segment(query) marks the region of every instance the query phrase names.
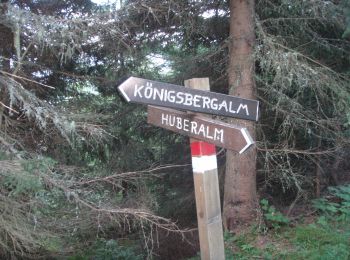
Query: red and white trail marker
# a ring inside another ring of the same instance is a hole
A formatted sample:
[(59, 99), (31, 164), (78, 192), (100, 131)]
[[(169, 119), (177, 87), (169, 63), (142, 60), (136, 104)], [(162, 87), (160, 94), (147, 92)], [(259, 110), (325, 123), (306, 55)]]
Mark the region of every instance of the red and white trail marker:
[(217, 168), (217, 163), (216, 150), (215, 145), (207, 143), (202, 141), (192, 140), (191, 145), (192, 167), (194, 172), (196, 172), (200, 173), (204, 171), (207, 171), (212, 170)]

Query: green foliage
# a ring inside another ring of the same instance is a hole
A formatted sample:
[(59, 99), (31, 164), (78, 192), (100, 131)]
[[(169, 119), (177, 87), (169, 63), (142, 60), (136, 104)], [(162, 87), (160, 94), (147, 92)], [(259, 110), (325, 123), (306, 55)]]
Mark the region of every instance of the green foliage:
[(301, 259), (324, 260), (332, 259), (337, 260), (347, 260), (350, 256), (350, 229), (348, 224), (344, 229), (344, 223), (336, 222), (326, 222), (321, 218), (315, 223), (307, 225), (302, 224), (298, 224), (294, 227), (288, 227), (284, 229), (280, 229), (276, 232), (269, 232), (262, 235), (258, 234), (254, 231), (236, 236), (229, 234), (225, 234), (226, 259), (232, 260), (241, 259), (247, 260), (252, 259), (288, 259), (292, 260)]
[(43, 248), (44, 248), (50, 252), (58, 252), (63, 250), (64, 246), (64, 242), (62, 238), (58, 237), (44, 237), (40, 242)]
[(41, 182), (39, 178), (36, 176), (27, 172), (23, 172), (21, 175), (17, 174), (5, 177), (4, 180), (3, 184), (6, 189), (10, 191), (9, 195), (12, 196), (22, 195), (29, 194), (40, 191), (43, 187)]
[[(41, 178), (41, 173), (44, 173), (53, 166), (56, 162), (50, 158), (39, 158), (41, 159), (29, 160), (25, 160), (21, 161), (21, 165), (13, 165), (12, 170), (11, 168), (0, 171), (0, 174), (4, 176), (3, 182), (1, 183), (4, 187), (9, 192), (9, 196), (35, 196), (35, 194), (44, 189), (43, 181)], [(16, 166), (20, 166), (17, 171)]]
[(261, 205), (264, 212), (264, 216), (267, 222), (269, 220), (271, 226), (276, 227), (273, 232), (266, 232), (262, 234), (258, 234), (253, 230), (250, 232), (236, 236), (226, 233), (225, 237), (226, 259), (251, 259), (255, 258), (264, 259), (301, 259), (324, 260), (332, 259), (337, 260), (346, 260), (350, 258), (350, 226), (348, 214), (349, 191), (350, 191), (349, 185), (345, 186), (333, 187), (329, 189), (333, 200), (339, 200), (335, 202), (328, 201), (327, 199), (319, 199), (314, 202), (315, 207), (319, 209), (322, 214), (316, 219), (314, 223), (306, 225), (298, 223), (294, 226), (280, 227), (289, 223), (285, 217), (279, 213), (265, 200), (261, 200)]
[(350, 185), (343, 185), (345, 186), (329, 187), (328, 189), (331, 195), (326, 198), (321, 198), (313, 201), (313, 206), (327, 216), (332, 218), (334, 217), (341, 221), (345, 221), (350, 219)]
[(275, 191), (276, 196), (281, 195), (281, 199), (288, 199), (287, 193), (292, 191), (295, 195), (302, 190), (311, 191), (313, 180), (311, 173), (315, 171), (315, 160), (319, 160), (316, 155), (312, 155), (309, 151), (342, 151), (333, 154), (327, 153), (322, 153), (320, 166), (326, 173), (330, 173), (335, 158), (347, 154), (346, 150), (349, 142), (348, 126), (344, 125), (348, 120), (347, 114), (350, 110), (348, 77), (344, 75), (349, 69), (349, 42), (341, 38), (344, 31), (344, 13), (343, 6), (337, 1), (273, 1), (264, 0), (256, 2), (257, 6), (256, 10), (260, 19), (256, 30), (258, 43), (256, 50), (256, 60), (258, 65), (257, 76), (257, 85), (258, 95), (266, 106), (259, 120), (262, 146), (261, 158), (265, 159), (261, 164), (266, 177), (268, 192)]
[(87, 252), (81, 255), (72, 256), (67, 259), (70, 260), (90, 260), (88, 259), (97, 260), (140, 260), (144, 259), (142, 255), (135, 252), (135, 248), (131, 247), (123, 246), (119, 245), (117, 241), (112, 239), (108, 240), (103, 239), (99, 239)]
[[(146, 111), (144, 107), (126, 104), (117, 95), (115, 85), (129, 75), (182, 84), (186, 78), (209, 76), (214, 90), (227, 93), (228, 23), (228, 1), (123, 1), (122, 8), (112, 5), (95, 10), (90, 1), (56, 1), (48, 6), (39, 1), (14, 1), (8, 8), (10, 14), (1, 13), (0, 25), (8, 29), (10, 33), (2, 33), (3, 39), (14, 39), (12, 33), (16, 32), (16, 54), (8, 41), (1, 41), (1, 70), (23, 78), (7, 77), (2, 81), (0, 115), (0, 160), (8, 160), (22, 154), (26, 154), (20, 164), (9, 161), (7, 171), (1, 163), (1, 215), (2, 238), (10, 237), (15, 239), (15, 246), (0, 246), (0, 251), (23, 252), (17, 246), (26, 245), (23, 251), (30, 252), (38, 248), (54, 252), (69, 244), (73, 248), (92, 243), (97, 235), (106, 237), (96, 244), (90, 256), (99, 259), (110, 258), (112, 253), (125, 260), (132, 256), (137, 259), (138, 255), (110, 239), (109, 231), (127, 225), (130, 233), (139, 233), (140, 226), (135, 225), (123, 211), (125, 206), (137, 212), (141, 209), (181, 219), (186, 226), (195, 219), (192, 175), (183, 168), (161, 172), (163, 177), (145, 181), (145, 175), (134, 173), (118, 178), (118, 173), (139, 171), (164, 164), (189, 164), (189, 152), (184, 150), (185, 138), (146, 124)], [(277, 1), (257, 0), (258, 41), (256, 57), (259, 90), (257, 94), (264, 107), (257, 134), (260, 170), (265, 172), (265, 187), (277, 182), (283, 185), (275, 191), (310, 189), (310, 172), (314, 171), (315, 159), (309, 152), (318, 149), (343, 152), (344, 132), (349, 131), (349, 110), (347, 78), (336, 74), (349, 69), (348, 42), (340, 38), (347, 37), (349, 28), (344, 30), (342, 12), (333, 1)], [(226, 244), (237, 243), (238, 250), (232, 254), (228, 250), (228, 260), (238, 256), (247, 259), (285, 254), (274, 253), (268, 245), (262, 249), (256, 246), (253, 237), (235, 237), (225, 238)], [(343, 189), (337, 196), (342, 203), (326, 200), (319, 202), (319, 208), (325, 214), (346, 220), (349, 215), (347, 194)], [(261, 204), (266, 222), (277, 233), (290, 223), (288, 219), (263, 200)], [(173, 67), (170, 74), (161, 73), (163, 65), (152, 64), (150, 57), (158, 53)], [(332, 255), (346, 253), (341, 243), (336, 245), (325, 243)], [(56, 163), (37, 156), (39, 153), (57, 160), (57, 169), (51, 170)], [(327, 227), (329, 219), (319, 218), (318, 226)], [(97, 95), (87, 94), (88, 88), (98, 90)], [(27, 118), (15, 116), (13, 111), (23, 112)], [(111, 216), (109, 209), (123, 212)], [(206, 13), (215, 13), (214, 17), (204, 17)], [(123, 231), (120, 236), (130, 236)], [(316, 250), (316, 245), (306, 250)], [(349, 18), (348, 9), (343, 13)], [(8, 151), (16, 155), (7, 156)]]
[(309, 224), (311, 225), (304, 226), (300, 226), (295, 229), (295, 237), (294, 239), (297, 244), (305, 248), (321, 247), (327, 244), (336, 244), (341, 243), (345, 241), (346, 243), (346, 238), (344, 241), (344, 236), (335, 231), (333, 235), (333, 233), (329, 226), (328, 227), (324, 227), (319, 225), (313, 224)]
[(256, 258), (271, 259), (272, 254), (273, 250), (269, 247), (264, 248), (260, 248), (256, 246), (256, 238), (260, 235), (253, 231), (251, 233), (247, 233), (236, 236), (229, 233), (224, 233), (225, 249), (225, 255), (227, 260), (233, 260), (238, 259), (247, 260)]
[(264, 217), (267, 224), (272, 226), (274, 229), (278, 229), (282, 226), (289, 224), (289, 219), (283, 215), (283, 214), (276, 210), (274, 206), (269, 205), (268, 201), (266, 199), (262, 199), (260, 202), (262, 210), (263, 210)]
[(345, 18), (346, 16), (346, 28), (342, 36), (344, 38), (349, 39), (350, 37), (350, 0), (342, 0), (342, 2)]
[(291, 258), (304, 259), (339, 259), (346, 260), (350, 255), (350, 247), (349, 237), (350, 233), (345, 231), (336, 223), (327, 223), (321, 219), (320, 223), (317, 223), (304, 226), (305, 225), (298, 226), (288, 234), (296, 249), (286, 255)]

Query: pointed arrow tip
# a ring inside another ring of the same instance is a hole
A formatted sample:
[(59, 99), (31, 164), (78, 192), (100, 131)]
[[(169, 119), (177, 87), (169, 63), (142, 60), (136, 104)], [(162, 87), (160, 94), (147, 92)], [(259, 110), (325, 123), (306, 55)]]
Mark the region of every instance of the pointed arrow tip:
[(246, 144), (244, 148), (238, 153), (241, 154), (247, 150), (253, 143), (254, 145), (254, 142), (247, 129), (242, 127), (241, 132), (246, 142)]
[(127, 102), (130, 102), (130, 98), (129, 97), (125, 91), (125, 89), (129, 86), (129, 82), (133, 80), (134, 78), (136, 78), (131, 76), (118, 86), (118, 89), (119, 91)]

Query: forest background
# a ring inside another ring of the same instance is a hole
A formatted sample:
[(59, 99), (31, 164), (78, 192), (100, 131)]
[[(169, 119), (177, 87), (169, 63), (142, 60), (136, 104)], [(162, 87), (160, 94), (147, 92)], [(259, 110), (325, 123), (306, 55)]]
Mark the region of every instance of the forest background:
[[(0, 210), (0, 254), (3, 259), (28, 259), (69, 257), (73, 259), (182, 259), (196, 256), (199, 251), (191, 164), (187, 138), (146, 124), (146, 107), (124, 103), (116, 88), (128, 75), (183, 85), (184, 80), (197, 77), (209, 77), (212, 91), (231, 94), (229, 61), (233, 58), (232, 43), (239, 40), (230, 33), (230, 6), (240, 1), (184, 1), (122, 0), (99, 5), (87, 0), (43, 1), (1, 0), (0, 13)], [(261, 103), (261, 117), (255, 126), (256, 158), (253, 187), (256, 193), (253, 218), (237, 215), (237, 224), (224, 225), (227, 257), (248, 259), (252, 257), (306, 259), (348, 259), (350, 252), (349, 238), (350, 196), (349, 176), (350, 94), (349, 88), (350, 58), (350, 2), (318, 0), (256, 0), (253, 15), (254, 31), (253, 52), (249, 54), (254, 66), (254, 95)], [(247, 188), (225, 185), (226, 165), (226, 150), (217, 149), (222, 201), (227, 193), (236, 193)], [(223, 203), (223, 212), (228, 204)]]

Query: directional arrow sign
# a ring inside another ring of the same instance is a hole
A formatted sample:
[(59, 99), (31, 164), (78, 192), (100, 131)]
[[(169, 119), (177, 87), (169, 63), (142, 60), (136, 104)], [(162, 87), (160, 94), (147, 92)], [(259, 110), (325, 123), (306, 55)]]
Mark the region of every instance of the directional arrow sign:
[(242, 153), (254, 143), (247, 129), (207, 118), (167, 108), (163, 108), (151, 106), (148, 106), (148, 123), (157, 126), (200, 140), (215, 144), (217, 146), (232, 150), (237, 152)]
[(128, 102), (142, 103), (143, 104), (160, 106), (190, 111), (231, 117), (255, 121), (258, 121), (259, 107), (259, 102), (255, 100), (246, 99), (212, 92), (186, 88), (182, 86), (158, 82), (140, 78), (130, 77), (117, 88)]

